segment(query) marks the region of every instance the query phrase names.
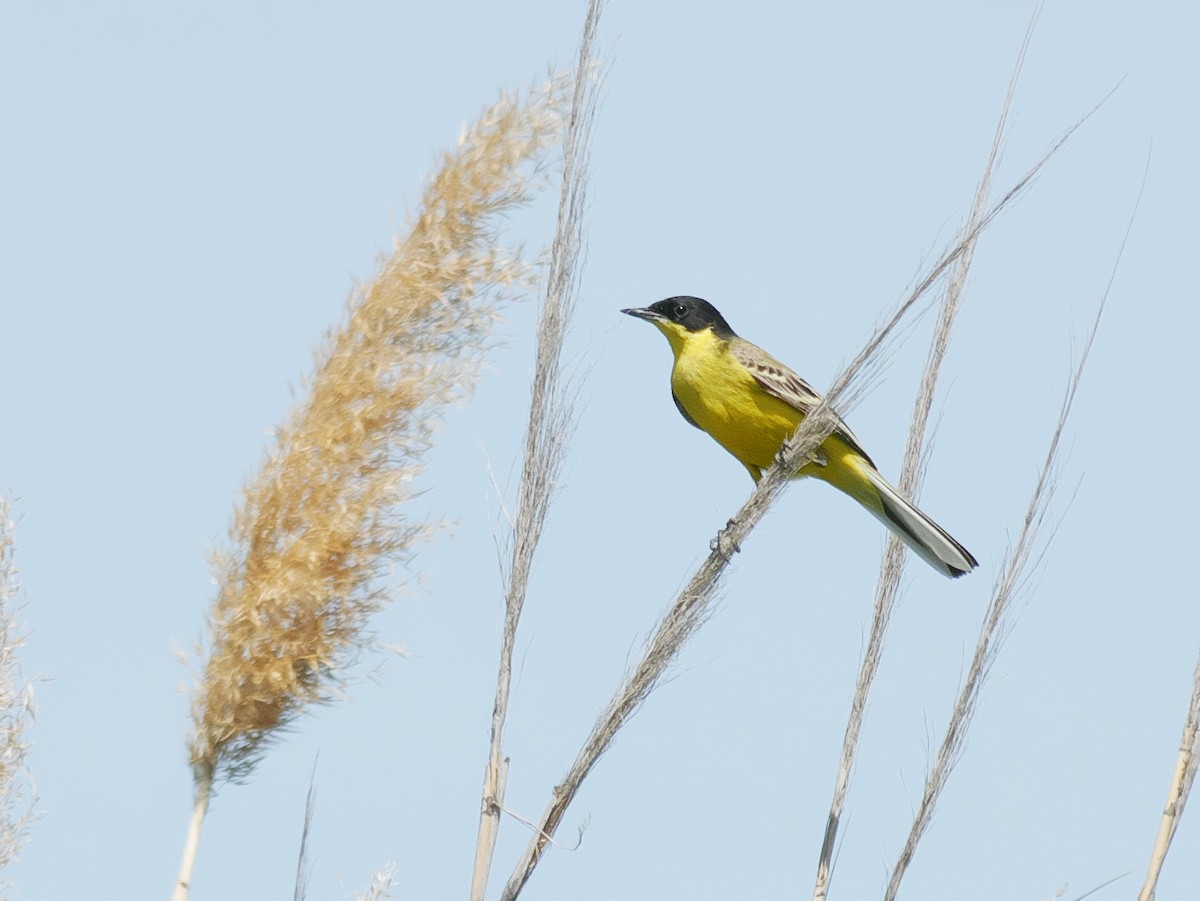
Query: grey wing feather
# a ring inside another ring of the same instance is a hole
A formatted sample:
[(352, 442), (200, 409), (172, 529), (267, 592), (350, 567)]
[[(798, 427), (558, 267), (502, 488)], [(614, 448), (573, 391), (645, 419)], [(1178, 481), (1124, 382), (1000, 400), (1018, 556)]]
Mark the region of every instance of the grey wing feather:
[[(812, 386), (788, 367), (755, 345), (743, 340), (734, 342), (731, 348), (735, 357), (750, 373), (759, 385), (768, 393), (806, 415), (821, 401), (822, 397)], [(839, 416), (834, 434), (838, 435), (869, 463), (874, 466), (869, 456), (846, 424)]]

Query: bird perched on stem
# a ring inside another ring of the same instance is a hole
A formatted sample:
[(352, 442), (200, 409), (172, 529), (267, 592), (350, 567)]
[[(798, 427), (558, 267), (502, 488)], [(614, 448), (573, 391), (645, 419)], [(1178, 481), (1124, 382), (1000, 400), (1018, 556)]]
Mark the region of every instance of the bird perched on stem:
[[(671, 378), (672, 398), (685, 420), (707, 433), (744, 465), (756, 483), (773, 463), (782, 446), (822, 397), (804, 380), (760, 348), (738, 336), (715, 307), (700, 298), (678, 295), (643, 308), (625, 309), (621, 312), (651, 322), (666, 336), (674, 356)], [(959, 577), (977, 567), (977, 560), (942, 528), (905, 498), (883, 477), (846, 424), (839, 419), (834, 430), (792, 477), (818, 477), (857, 501), (930, 565), (947, 576)]]

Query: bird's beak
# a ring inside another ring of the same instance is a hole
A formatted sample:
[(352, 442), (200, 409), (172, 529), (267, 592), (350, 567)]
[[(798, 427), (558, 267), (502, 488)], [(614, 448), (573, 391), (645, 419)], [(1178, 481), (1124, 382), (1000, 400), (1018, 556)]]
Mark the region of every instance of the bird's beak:
[(620, 310), (622, 313), (654, 323), (660, 321), (663, 317), (656, 312), (648, 308), (629, 308)]

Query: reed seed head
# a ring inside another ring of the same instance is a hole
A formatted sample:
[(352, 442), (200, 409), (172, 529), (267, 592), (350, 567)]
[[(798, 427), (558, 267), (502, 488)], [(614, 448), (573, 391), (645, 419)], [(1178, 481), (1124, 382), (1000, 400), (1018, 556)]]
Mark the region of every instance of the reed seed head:
[(559, 76), (537, 92), (501, 98), (445, 153), (427, 188), (410, 231), (382, 263), (378, 277), (353, 292), (343, 323), (328, 334), (317, 354), (307, 396), (281, 428), (258, 473), (246, 484), (230, 530), (229, 549), (215, 558), (218, 592), (210, 618), (207, 657), (194, 696), (190, 759), (199, 792), (247, 777), (272, 739), (311, 704), (330, 703), (344, 686), (347, 668), (373, 641), (368, 620), (389, 598), (382, 578), (391, 564), (403, 560), (427, 529), (402, 515), (441, 410), (470, 392), (500, 301), (531, 282), (531, 267), (497, 244), (496, 218), (526, 201), (547, 152), (559, 138), (568, 82)]

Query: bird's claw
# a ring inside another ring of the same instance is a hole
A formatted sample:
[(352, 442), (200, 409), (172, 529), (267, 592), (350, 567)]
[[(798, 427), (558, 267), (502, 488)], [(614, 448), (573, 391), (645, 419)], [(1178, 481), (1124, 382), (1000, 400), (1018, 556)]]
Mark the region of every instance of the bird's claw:
[(741, 552), (740, 543), (733, 539), (730, 533), (735, 523), (734, 519), (729, 519), (725, 528), (721, 529), (710, 543), (710, 550), (722, 557), (725, 562), (729, 562), (734, 554)]

